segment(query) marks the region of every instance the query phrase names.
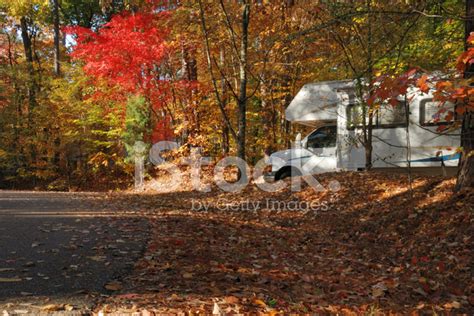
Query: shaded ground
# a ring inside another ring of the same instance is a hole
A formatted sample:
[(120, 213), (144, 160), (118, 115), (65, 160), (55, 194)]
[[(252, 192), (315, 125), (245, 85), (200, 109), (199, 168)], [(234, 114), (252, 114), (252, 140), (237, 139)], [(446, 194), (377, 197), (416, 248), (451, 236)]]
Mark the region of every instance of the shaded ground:
[[(134, 194), (118, 193), (76, 199), (72, 196), (65, 200), (73, 206), (58, 206), (62, 215), (72, 215), (72, 218), (60, 216), (29, 218), (19, 209), (4, 210), (19, 205), (3, 198), (2, 224), (0, 234), (14, 236), (10, 242), (2, 244), (2, 264), (12, 264), (15, 270), (0, 272), (1, 276), (22, 278), (22, 282), (2, 283), (0, 294), (11, 300), (23, 291), (32, 291), (23, 280), (27, 274), (38, 278), (38, 271), (44, 271), (50, 281), (39, 278), (33, 290), (45, 293), (58, 285), (58, 292), (73, 298), (62, 300), (66, 304), (81, 296), (73, 292), (85, 287), (91, 290), (85, 295), (81, 294), (83, 304), (90, 303), (95, 312), (133, 313), (142, 311), (146, 314), (179, 313), (223, 314), (250, 313), (285, 314), (290, 313), (351, 314), (464, 313), (469, 314), (474, 308), (473, 242), (474, 238), (474, 191), (452, 194), (454, 180), (437, 177), (415, 177), (411, 193), (405, 175), (369, 173), (336, 173), (318, 177), (327, 190), (319, 193), (308, 187), (294, 194), (287, 189), (277, 193), (265, 193), (253, 186), (238, 194), (222, 192), (215, 187), (209, 194), (190, 191), (189, 183), (185, 183), (175, 192)], [(84, 210), (94, 209), (93, 218), (84, 217), (80, 211), (65, 211), (85, 204)], [(13, 238), (24, 240), (18, 250), (3, 251), (3, 245), (13, 244)], [(36, 261), (37, 265), (22, 271), (26, 260)], [(55, 268), (44, 267), (42, 261), (51, 263)], [(135, 268), (124, 274), (132, 261)], [(40, 235), (43, 245), (32, 246), (39, 239)], [(84, 245), (75, 249), (66, 249), (71, 245)], [(121, 282), (109, 283), (119, 275)], [(15, 213), (20, 224), (11, 215), (5, 212)], [(151, 227), (145, 227), (146, 219), (150, 220)], [(3, 218), (9, 218), (10, 224), (4, 224)], [(141, 246), (147, 247), (140, 257)], [(48, 201), (45, 209), (53, 209)], [(43, 204), (37, 199), (34, 205)], [(3, 290), (5, 284), (10, 290)]]
[[(14, 192), (0, 191), (0, 310), (37, 312), (48, 304), (51, 311), (64, 309), (61, 304), (67, 304), (66, 309), (86, 311), (92, 307), (100, 296), (110, 293), (104, 286), (128, 273), (143, 252), (149, 230), (147, 219), (133, 217), (116, 209), (111, 213), (105, 206), (99, 210), (95, 202), (101, 195), (91, 194)], [(118, 285), (111, 285), (114, 290)]]
[[(287, 192), (268, 194), (251, 187), (241, 194), (230, 194), (216, 191), (206, 194), (189, 193), (128, 196), (128, 203), (136, 208), (147, 208), (154, 218), (153, 235), (144, 258), (136, 266), (135, 272), (126, 279), (126, 288), (108, 299), (96, 310), (129, 312), (144, 310), (165, 313), (191, 312), (220, 313), (264, 312), (269, 314), (294, 312), (344, 313), (371, 314), (391, 312), (405, 314), (411, 311), (422, 313), (444, 312), (469, 313), (474, 309), (473, 241), (474, 231), (473, 218), (474, 194), (468, 191), (454, 196), (451, 192), (454, 181), (435, 177), (419, 177), (415, 179), (413, 196), (409, 191), (405, 175), (343, 173), (325, 175), (320, 178), (326, 187), (335, 179), (340, 182), (342, 190), (316, 193), (309, 187), (294, 195)], [(276, 210), (268, 200), (288, 203), (289, 209)], [(302, 202), (311, 202), (320, 209), (310, 210)], [(209, 211), (195, 209), (206, 202)], [(258, 212), (251, 208), (259, 203)]]

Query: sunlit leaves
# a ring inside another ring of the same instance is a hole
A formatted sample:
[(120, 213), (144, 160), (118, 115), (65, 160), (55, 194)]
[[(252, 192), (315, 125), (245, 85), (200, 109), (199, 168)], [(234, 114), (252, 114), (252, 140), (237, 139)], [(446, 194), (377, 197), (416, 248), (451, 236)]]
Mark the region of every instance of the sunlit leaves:
[(49, 2), (48, 0), (16, 0), (12, 1), (6, 0), (0, 0), (0, 7), (7, 8), (9, 16), (19, 17), (24, 16), (38, 16), (47, 14), (48, 10)]
[(166, 53), (165, 38), (168, 30), (160, 28), (160, 22), (168, 16), (163, 13), (159, 14), (151, 13), (125, 13), (114, 17), (97, 32), (84, 28), (79, 27), (67, 28), (67, 32), (75, 34), (77, 43), (72, 54), (73, 57), (84, 61), (86, 72), (92, 75), (105, 78), (114, 84), (118, 84), (132, 91), (138, 88), (147, 88), (152, 82), (157, 80), (158, 73), (156, 71)]
[(430, 89), (429, 85), (427, 83), (428, 77), (425, 73), (425, 75), (422, 75), (417, 81), (417, 85), (421, 92), (426, 93), (428, 93)]

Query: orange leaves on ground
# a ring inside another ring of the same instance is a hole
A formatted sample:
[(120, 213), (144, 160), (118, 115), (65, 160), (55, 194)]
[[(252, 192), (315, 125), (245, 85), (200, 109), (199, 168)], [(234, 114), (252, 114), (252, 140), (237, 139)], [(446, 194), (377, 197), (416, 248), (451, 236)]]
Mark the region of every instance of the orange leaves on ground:
[[(408, 189), (406, 175), (345, 172), (319, 175), (318, 179), (325, 188), (331, 180), (338, 180), (343, 188), (337, 192), (315, 192), (307, 186), (297, 193), (285, 191), (274, 193), (263, 193), (250, 187), (242, 193), (230, 194), (215, 190), (209, 193), (183, 192), (131, 196), (126, 204), (115, 198), (113, 202), (122, 208), (126, 205), (134, 209), (151, 209), (155, 229), (144, 258), (124, 287), (124, 292), (136, 293), (138, 288), (144, 291), (139, 297), (112, 296), (106, 303), (112, 306), (135, 306), (159, 313), (177, 313), (181, 311), (191, 311), (210, 314), (215, 306), (222, 314), (249, 313), (363, 313), (368, 310), (406, 314), (411, 311), (438, 312), (454, 308), (461, 312), (471, 310), (470, 293), (472, 288), (469, 270), (472, 236), (470, 227), (474, 206), (474, 192), (452, 194), (454, 180), (437, 177), (414, 177), (413, 182), (413, 200)], [(328, 207), (318, 211), (296, 210), (273, 211), (265, 208), (255, 212), (247, 210), (228, 211), (217, 208), (224, 201), (235, 204), (243, 203), (249, 199), (264, 206), (267, 199), (282, 201), (326, 202)], [(190, 211), (193, 199), (213, 205), (209, 211)], [(157, 209), (157, 200), (167, 207)], [(442, 306), (447, 302), (454, 301), (460, 304)]]

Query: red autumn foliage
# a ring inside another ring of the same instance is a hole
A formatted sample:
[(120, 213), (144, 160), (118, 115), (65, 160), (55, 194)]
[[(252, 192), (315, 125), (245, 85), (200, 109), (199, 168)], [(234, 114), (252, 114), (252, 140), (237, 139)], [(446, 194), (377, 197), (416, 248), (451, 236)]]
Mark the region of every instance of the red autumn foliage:
[(82, 60), (85, 64), (84, 69), (89, 75), (106, 79), (111, 83), (118, 84), (126, 90), (132, 92), (142, 92), (162, 79), (156, 77), (157, 69), (167, 53), (166, 37), (168, 33), (167, 29), (158, 27), (170, 16), (167, 12), (155, 13), (131, 13), (126, 12), (115, 16), (97, 32), (81, 27), (72, 27), (66, 28), (66, 32), (75, 34), (77, 44), (71, 54), (73, 58)]
[[(457, 70), (461, 73), (465, 71), (467, 65), (474, 63), (474, 46), (470, 46), (458, 57), (457, 62)], [(474, 43), (474, 33), (471, 33), (467, 40), (467, 44), (469, 45), (473, 45)]]
[(401, 75), (397, 77), (388, 76), (384, 75), (377, 78), (374, 84), (376, 88), (374, 92), (371, 96), (367, 102), (370, 107), (378, 103), (388, 102), (394, 106), (398, 104), (397, 97), (407, 94), (409, 88), (415, 86), (419, 82), (423, 83), (426, 93), (429, 89), (426, 83), (427, 76), (422, 76), (419, 80), (417, 77), (418, 68), (414, 68)]
[[(174, 52), (174, 48), (166, 42), (170, 32), (165, 25), (171, 14), (168, 10), (159, 12), (151, 10), (147, 12), (138, 12), (134, 13), (126, 12), (115, 16), (107, 23), (97, 31), (81, 27), (66, 27), (64, 32), (75, 35), (76, 44), (71, 54), (73, 58), (83, 62), (85, 71), (90, 77), (103, 79), (112, 87), (120, 87), (104, 94), (115, 101), (123, 101), (130, 94), (138, 94), (146, 97), (155, 113), (163, 108), (164, 104), (172, 98), (169, 92), (172, 85), (175, 91), (180, 91), (186, 95), (191, 90), (196, 88), (196, 84), (185, 80), (173, 81), (162, 73), (161, 67), (168, 55)], [(173, 133), (169, 119), (166, 113), (161, 120), (156, 123), (152, 135), (153, 141), (173, 138)]]

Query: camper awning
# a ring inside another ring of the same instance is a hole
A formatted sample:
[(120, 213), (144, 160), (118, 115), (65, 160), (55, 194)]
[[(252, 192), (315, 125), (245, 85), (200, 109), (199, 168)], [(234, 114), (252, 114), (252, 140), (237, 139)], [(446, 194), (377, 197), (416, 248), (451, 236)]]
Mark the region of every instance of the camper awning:
[(345, 80), (343, 81), (333, 81), (314, 83), (304, 85), (302, 89), (297, 94), (288, 107), (285, 112), (286, 118), (288, 121), (308, 125), (316, 125), (320, 122), (337, 120), (337, 104), (341, 102), (339, 92), (342, 90), (353, 88), (353, 82), (350, 80)]

